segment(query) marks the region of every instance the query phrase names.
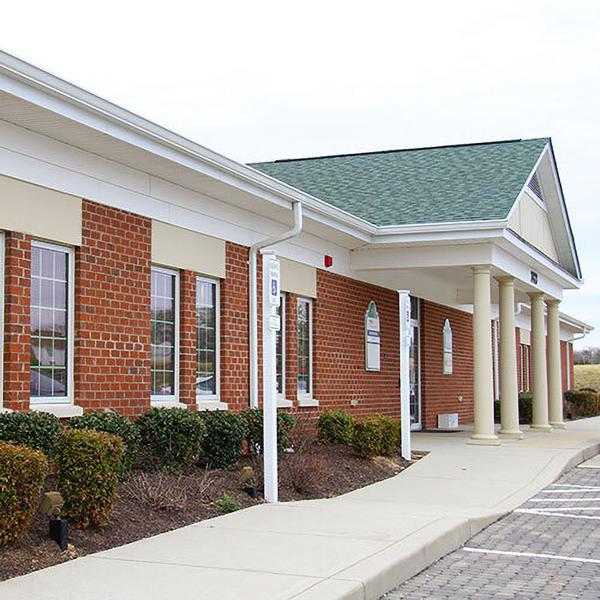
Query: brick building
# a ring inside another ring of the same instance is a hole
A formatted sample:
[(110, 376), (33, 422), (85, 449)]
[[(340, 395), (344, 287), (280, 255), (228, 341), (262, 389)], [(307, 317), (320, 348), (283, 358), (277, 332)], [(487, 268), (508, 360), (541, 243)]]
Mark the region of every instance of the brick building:
[[(496, 443), (489, 412), (494, 398), (512, 408), (518, 390), (534, 390), (536, 427), (561, 426), (557, 406), (562, 390), (572, 386), (572, 340), (590, 327), (557, 311), (563, 290), (579, 288), (581, 275), (550, 139), (536, 139), (240, 165), (8, 55), (0, 53), (0, 278), (2, 290), (0, 410), (41, 410), (68, 417), (90, 410), (113, 409), (133, 417), (155, 406), (178, 406), (196, 410), (241, 410), (251, 403), (253, 374), (261, 373), (261, 300), (258, 293), (256, 359), (252, 358), (251, 246), (291, 229), (293, 205), (301, 204), (302, 232), (271, 247), (281, 259), (281, 329), (277, 336), (277, 392), (280, 407), (315, 414), (329, 407), (343, 407), (357, 416), (378, 413), (400, 416), (400, 341), (399, 290), (411, 291), (410, 399), (412, 427), (436, 428), (439, 415), (458, 413), (459, 423), (476, 422), (474, 441)], [(370, 305), (379, 317), (378, 368), (367, 368), (365, 321)], [(503, 433), (515, 434), (514, 411), (503, 411)]]

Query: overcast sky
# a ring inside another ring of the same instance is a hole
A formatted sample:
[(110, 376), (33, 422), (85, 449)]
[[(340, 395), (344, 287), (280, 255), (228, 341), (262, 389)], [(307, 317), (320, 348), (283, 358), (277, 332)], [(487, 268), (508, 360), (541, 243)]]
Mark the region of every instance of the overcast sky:
[[(215, 150), (243, 162), (303, 156), (543, 136), (552, 137), (586, 282), (582, 291), (568, 293), (561, 309), (600, 328), (600, 149), (600, 2), (591, 0), (471, 2), (337, 1), (170, 2), (54, 2), (3, 3), (0, 24), (1, 48)], [(600, 345), (600, 330), (585, 339), (585, 345)]]

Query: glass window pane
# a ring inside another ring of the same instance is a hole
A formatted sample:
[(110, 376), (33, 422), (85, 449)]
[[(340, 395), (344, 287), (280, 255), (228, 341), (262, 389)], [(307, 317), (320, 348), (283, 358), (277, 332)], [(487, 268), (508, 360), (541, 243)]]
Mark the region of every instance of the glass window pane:
[(69, 253), (65, 250), (50, 248), (43, 248), (32, 244), (30, 321), (31, 325), (30, 340), (30, 363), (31, 367), (30, 390), (31, 397), (65, 397), (68, 393), (67, 385), (68, 373), (68, 335), (67, 331), (68, 305), (68, 269)]
[(217, 392), (217, 339), (218, 333), (217, 328), (216, 297), (217, 283), (198, 278), (196, 282), (196, 333), (197, 345), (196, 352), (197, 356), (196, 363), (196, 395), (203, 395), (214, 396)]
[(310, 303), (306, 300), (299, 299), (298, 303), (297, 322), (297, 344), (298, 366), (298, 394), (311, 394), (312, 361), (310, 338), (310, 321), (312, 317)]

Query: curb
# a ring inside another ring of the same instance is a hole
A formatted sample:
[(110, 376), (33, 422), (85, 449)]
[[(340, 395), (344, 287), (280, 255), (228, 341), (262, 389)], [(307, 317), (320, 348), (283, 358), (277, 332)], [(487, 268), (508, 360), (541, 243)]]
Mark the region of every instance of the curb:
[[(297, 595), (293, 600), (378, 600), (382, 596), (425, 569), (448, 554), (460, 548), (472, 537), (522, 504), (525, 500), (520, 497), (511, 502), (512, 508), (476, 517), (463, 519), (455, 518), (445, 518), (437, 520), (413, 535), (408, 539), (398, 541), (382, 551), (374, 555)], [(600, 442), (595, 442), (579, 450), (567, 459), (552, 478), (553, 481), (580, 464), (600, 453)], [(535, 487), (527, 487), (527, 499), (534, 495), (547, 484), (542, 472), (536, 479)]]

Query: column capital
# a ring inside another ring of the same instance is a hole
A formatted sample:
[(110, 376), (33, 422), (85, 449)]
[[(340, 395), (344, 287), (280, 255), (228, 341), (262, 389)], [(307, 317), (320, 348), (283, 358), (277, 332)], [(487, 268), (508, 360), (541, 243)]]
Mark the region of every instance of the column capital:
[(561, 303), (561, 301), (557, 299), (553, 298), (549, 298), (545, 299), (545, 301), (548, 306), (554, 306), (558, 307)]
[(490, 274), (491, 272), (491, 265), (473, 265), (475, 266), (471, 266), (471, 271), (472, 270), (474, 274)]
[(528, 292), (528, 294), (527, 294), (532, 300), (539, 299), (543, 301), (545, 296), (544, 292)]
[(510, 286), (514, 286), (515, 278), (515, 277), (507, 275), (505, 276), (501, 276), (495, 277), (495, 280), (501, 285)]

